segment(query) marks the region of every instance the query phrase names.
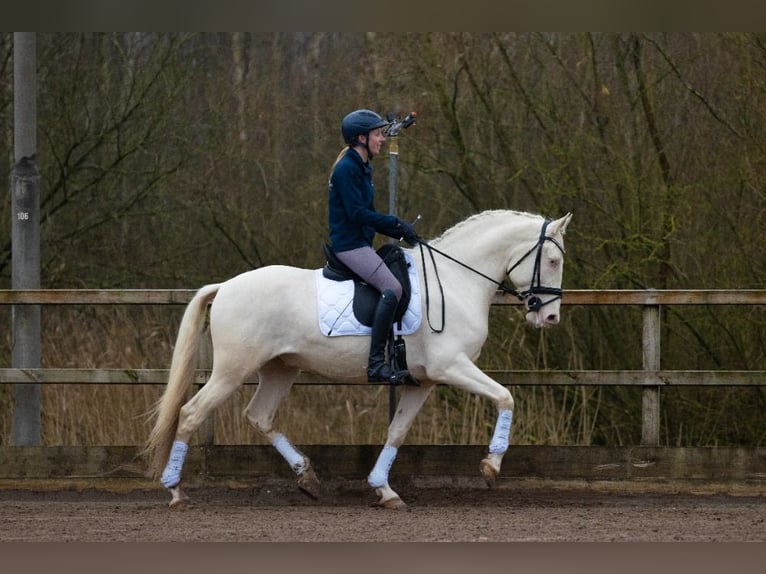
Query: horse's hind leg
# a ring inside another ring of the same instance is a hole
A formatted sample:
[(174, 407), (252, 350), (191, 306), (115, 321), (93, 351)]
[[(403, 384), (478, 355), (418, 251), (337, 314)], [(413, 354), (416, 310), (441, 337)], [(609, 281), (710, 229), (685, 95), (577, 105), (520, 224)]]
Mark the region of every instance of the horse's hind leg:
[(176, 434), (168, 463), (162, 475), (162, 484), (171, 492), (172, 498), (169, 506), (175, 506), (188, 498), (180, 490), (181, 473), (190, 440), (193, 434), (212, 412), (226, 400), (242, 384), (242, 379), (238, 378), (221, 376), (214, 368), (210, 378), (200, 391), (195, 394), (180, 410)]
[(319, 494), (319, 482), (308, 458), (294, 447), (290, 441), (280, 432), (273, 428), (273, 420), (279, 406), (290, 390), (299, 372), (297, 368), (287, 367), (280, 359), (274, 359), (263, 367), (260, 372), (260, 382), (254, 395), (245, 411), (248, 421), (260, 432), (269, 439), (271, 443), (288, 463), (298, 477), (298, 487), (313, 498), (317, 498)]

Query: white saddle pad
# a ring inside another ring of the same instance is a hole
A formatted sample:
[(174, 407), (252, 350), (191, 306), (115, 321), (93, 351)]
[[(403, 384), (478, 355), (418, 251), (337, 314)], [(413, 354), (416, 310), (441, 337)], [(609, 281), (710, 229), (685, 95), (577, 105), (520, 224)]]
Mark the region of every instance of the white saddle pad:
[[(360, 323), (356, 318), (353, 311), (354, 284), (353, 280), (339, 281), (330, 280), (323, 277), (321, 268), (315, 271), (317, 294), (318, 319), (320, 331), (327, 336), (360, 335), (367, 335), (371, 334), (371, 328)], [(395, 334), (408, 335), (413, 333), (419, 328), (422, 316), (418, 277), (412, 256), (407, 253), (403, 253), (409, 264), (409, 275), (411, 286), (411, 295), (409, 305), (402, 319), (402, 330), (398, 329), (397, 323), (393, 324)]]

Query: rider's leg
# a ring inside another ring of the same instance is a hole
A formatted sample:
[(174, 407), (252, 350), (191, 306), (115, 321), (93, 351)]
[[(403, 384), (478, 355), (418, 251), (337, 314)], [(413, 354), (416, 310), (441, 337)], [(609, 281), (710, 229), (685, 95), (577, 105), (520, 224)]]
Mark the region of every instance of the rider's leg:
[(408, 372), (403, 370), (395, 372), (390, 363), (386, 361), (385, 349), (389, 338), (398, 301), (392, 290), (386, 289), (382, 294), (376, 308), (373, 320), (367, 373), (369, 382), (386, 382), (397, 383), (404, 382), (404, 378), (408, 376)]
[(365, 282), (374, 287), (381, 293), (388, 289), (392, 291), (396, 297), (397, 301), (402, 297), (402, 286), (378, 254), (370, 247), (362, 247), (360, 248), (335, 253), (338, 259), (348, 267)]
[(402, 286), (391, 272), (377, 253), (370, 247), (363, 247), (358, 249), (337, 253), (338, 258), (358, 275), (361, 279), (381, 292), (381, 297), (374, 312), (368, 366), (368, 381), (373, 382), (389, 382), (397, 384), (402, 383), (410, 374), (405, 370), (395, 371), (386, 360), (385, 350), (391, 330), (397, 306), (402, 294)]

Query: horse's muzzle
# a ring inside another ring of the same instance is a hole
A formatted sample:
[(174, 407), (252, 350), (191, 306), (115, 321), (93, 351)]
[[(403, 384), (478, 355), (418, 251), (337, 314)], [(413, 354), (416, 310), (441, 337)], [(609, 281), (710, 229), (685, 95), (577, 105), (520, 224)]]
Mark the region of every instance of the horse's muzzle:
[(560, 321), (560, 317), (558, 309), (548, 308), (547, 309), (543, 307), (535, 311), (529, 310), (526, 315), (526, 320), (537, 328), (545, 328), (557, 325)]

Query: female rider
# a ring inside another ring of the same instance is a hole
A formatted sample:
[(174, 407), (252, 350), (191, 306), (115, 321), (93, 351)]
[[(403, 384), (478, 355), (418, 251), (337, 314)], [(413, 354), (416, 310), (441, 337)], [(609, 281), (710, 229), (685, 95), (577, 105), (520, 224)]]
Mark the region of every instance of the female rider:
[(376, 112), (366, 109), (360, 109), (347, 114), (341, 122), (341, 133), (346, 144), (333, 165), (329, 185), (329, 225), (331, 246), (338, 259), (362, 279), (382, 293), (374, 314), (367, 373), (368, 381), (400, 384), (407, 380), (409, 373), (405, 370), (395, 371), (386, 359), (385, 348), (398, 303), (402, 295), (402, 286), (372, 247), (376, 231), (414, 246), (419, 238), (412, 225), (392, 215), (378, 213), (374, 207), (375, 190), (372, 181), (372, 158), (379, 154), (385, 139), (383, 128), (389, 124)]

